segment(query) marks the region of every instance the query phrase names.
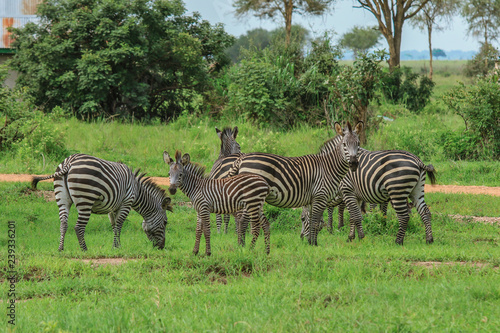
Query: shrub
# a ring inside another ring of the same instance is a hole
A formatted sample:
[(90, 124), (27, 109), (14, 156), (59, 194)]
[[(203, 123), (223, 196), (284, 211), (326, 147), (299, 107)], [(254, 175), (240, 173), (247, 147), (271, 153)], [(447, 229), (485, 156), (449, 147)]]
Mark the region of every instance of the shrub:
[(484, 76), (494, 68), (495, 61), (500, 55), (499, 51), (489, 44), (485, 44), (483, 43), (480, 49), (480, 52), (475, 55), (472, 60), (468, 60), (463, 70), (465, 76), (469, 77)]
[[(382, 91), (386, 99), (387, 99), (393, 103), (403, 103), (410, 111), (417, 112), (421, 111), (427, 104), (430, 100), (435, 83), (426, 76), (422, 75), (422, 76), (412, 72), (411, 68), (407, 67), (395, 68), (392, 72), (388, 72), (382, 76)], [(417, 80), (421, 77), (418, 83)]]
[[(12, 90), (2, 85), (0, 89), (0, 121), (3, 126), (0, 130), (0, 153), (5, 153), (9, 151), (15, 152), (28, 161), (33, 158), (42, 155), (57, 158), (65, 157), (68, 153), (64, 145), (64, 132), (61, 127), (56, 125), (55, 118), (61, 117), (60, 108), (51, 116), (45, 115), (34, 107), (29, 97), (21, 91), (17, 90)], [(4, 82), (8, 70), (4, 67), (0, 67), (0, 82)]]
[[(466, 129), (466, 134), (463, 140), (457, 140), (461, 143), (457, 146), (457, 152), (468, 152), (464, 155), (470, 158), (475, 156), (483, 158), (496, 158), (500, 157), (500, 86), (490, 78), (481, 78), (472, 85), (466, 86), (462, 83), (454, 87), (447, 93), (443, 97), (446, 104), (460, 116), (464, 121)], [(457, 142), (452, 135), (447, 139), (453, 147), (453, 142)], [(474, 149), (469, 145), (472, 143), (477, 143)], [(463, 156), (463, 153), (459, 153), (456, 158)]]

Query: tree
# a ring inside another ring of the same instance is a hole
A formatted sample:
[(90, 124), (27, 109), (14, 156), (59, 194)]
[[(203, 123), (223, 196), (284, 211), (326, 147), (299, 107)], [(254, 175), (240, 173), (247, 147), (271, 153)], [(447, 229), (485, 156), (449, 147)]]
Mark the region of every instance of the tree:
[(362, 8), (372, 13), (376, 18), (378, 22), (380, 31), (388, 43), (390, 56), (388, 63), (391, 70), (400, 65), (400, 57), (402, 34), (403, 25), (405, 21), (411, 18), (419, 12), (426, 4), (430, 0), (423, 0), (417, 3), (415, 0), (393, 0), (389, 1), (385, 0), (356, 0), (361, 5), (357, 8)]
[(185, 108), (184, 104), (195, 92), (204, 90), (210, 72), (229, 62), (224, 50), (233, 42), (233, 37), (227, 34), (221, 25), (212, 26), (209, 22), (201, 20), (200, 15), (184, 16), (185, 10), (181, 1), (158, 0), (153, 2), (145, 0), (47, 0), (38, 6), (39, 24), (31, 23), (20, 29), (12, 29), (17, 51), (11, 66), (20, 73), (17, 84), (25, 87), (36, 104), (47, 112), (58, 105), (70, 110), (82, 118), (120, 115), (146, 118), (159, 116), (165, 119), (171, 118)]
[(270, 44), (272, 36), (270, 31), (260, 28), (250, 30), (236, 39), (235, 43), (226, 50), (226, 52), (233, 62), (235, 63), (239, 61), (241, 48), (247, 49), (251, 47), (254, 47), (260, 50), (264, 49)]
[(442, 25), (438, 25), (438, 20), (441, 19), (445, 26), (449, 26), (453, 16), (458, 9), (459, 3), (460, 0), (434, 0), (429, 2), (414, 16), (410, 19), (411, 25), (418, 27), (421, 31), (427, 29), (430, 59), (429, 78), (432, 79), (433, 71), (433, 60), (434, 52), (432, 48), (432, 32), (435, 30), (439, 31), (444, 29)]
[(354, 52), (354, 56), (356, 57), (358, 53), (365, 53), (371, 48), (375, 46), (378, 42), (381, 36), (381, 34), (377, 27), (368, 27), (364, 28), (362, 27), (356, 26), (348, 32), (343, 35), (339, 43), (344, 47), (348, 48)]
[[(432, 49), (432, 53), (431, 51), (432, 56), (437, 58), (442, 57), (446, 57), (446, 53), (441, 49)], [(432, 78), (432, 75), (430, 75), (430, 78)]]
[[(462, 14), (468, 24), (468, 33), (476, 37), (483, 35), (485, 48), (487, 49), (491, 39), (492, 40), (496, 40), (499, 34), (500, 22), (500, 0), (467, 0), (462, 10)], [(485, 59), (485, 67), (487, 67), (487, 59)]]
[(233, 6), (236, 10), (236, 15), (239, 17), (246, 15), (251, 12), (257, 17), (274, 19), (276, 16), (281, 15), (285, 21), (286, 39), (286, 45), (290, 44), (291, 31), (292, 27), (292, 16), (294, 12), (301, 15), (321, 15), (329, 10), (329, 6), (336, 0), (235, 0)]

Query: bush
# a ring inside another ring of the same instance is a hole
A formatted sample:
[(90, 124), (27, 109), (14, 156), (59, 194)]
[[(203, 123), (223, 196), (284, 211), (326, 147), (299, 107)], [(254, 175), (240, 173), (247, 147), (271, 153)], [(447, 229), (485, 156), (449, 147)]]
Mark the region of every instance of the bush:
[(499, 51), (489, 44), (485, 44), (483, 43), (480, 49), (480, 52), (475, 55), (472, 60), (468, 60), (463, 70), (465, 76), (469, 77), (484, 76), (494, 68), (495, 61), (500, 55)]
[[(55, 119), (61, 117), (61, 109), (57, 109), (56, 112), (49, 116), (45, 115), (34, 107), (29, 97), (19, 90), (12, 90), (2, 85), (0, 89), (0, 121), (3, 126), (0, 130), (0, 153), (3, 154), (9, 151), (20, 154), (20, 156), (28, 162), (34, 158), (40, 156), (58, 158), (65, 157), (68, 153), (64, 145), (64, 132), (61, 126), (57, 126)], [(0, 82), (4, 82), (8, 70), (4, 67), (0, 67)]]
[[(459, 154), (454, 157), (459, 158), (465, 154), (469, 158), (475, 157), (480, 158), (496, 158), (500, 157), (500, 87), (498, 83), (494, 81), (490, 78), (478, 79), (474, 85), (466, 86), (462, 83), (454, 87), (447, 93), (443, 97), (446, 104), (460, 116), (464, 121), (466, 129), (466, 135), (460, 134), (464, 136), (463, 140), (453, 140), (458, 136), (450, 136), (448, 139), (450, 145)], [(476, 143), (476, 147), (471, 147), (471, 143)]]
[[(422, 76), (412, 72), (411, 68), (407, 67), (395, 68), (392, 72), (389, 72), (382, 76), (382, 91), (386, 99), (394, 103), (403, 103), (410, 111), (417, 112), (421, 111), (427, 104), (430, 100), (435, 83), (426, 76), (422, 75)], [(418, 83), (417, 80), (421, 77)]]
[(454, 132), (447, 132), (442, 134), (441, 141), (442, 139), (443, 149), (444, 155), (448, 158), (455, 160), (478, 159), (480, 155), (477, 148), (480, 146), (480, 137), (472, 133), (464, 132), (466, 133)]

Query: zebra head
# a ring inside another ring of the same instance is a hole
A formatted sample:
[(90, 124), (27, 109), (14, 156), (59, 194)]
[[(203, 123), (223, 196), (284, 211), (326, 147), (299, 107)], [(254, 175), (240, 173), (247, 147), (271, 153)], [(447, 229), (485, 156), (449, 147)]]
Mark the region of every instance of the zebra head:
[(236, 142), (236, 138), (238, 133), (238, 128), (236, 125), (233, 130), (229, 127), (224, 128), (221, 132), (216, 126), (216, 132), (218, 136), (221, 141), (221, 148), (219, 158), (228, 156), (232, 154), (240, 153), (241, 151), (240, 145)]
[(348, 163), (351, 171), (356, 171), (358, 164), (359, 142), (359, 134), (363, 128), (364, 124), (362, 121), (358, 121), (353, 131), (351, 125), (348, 121), (346, 126), (343, 130), (341, 125), (337, 122), (335, 122), (335, 130), (338, 135), (342, 136), (341, 147), (344, 161)]
[(169, 164), (170, 168), (169, 174), (170, 176), (170, 182), (169, 191), (173, 196), (176, 192), (178, 187), (182, 187), (182, 179), (184, 172), (184, 166), (190, 162), (190, 158), (189, 154), (184, 154), (181, 159), (181, 153), (178, 149), (175, 154), (175, 161), (171, 158), (168, 152), (164, 151), (163, 158), (165, 163)]
[(161, 208), (157, 207), (152, 214), (147, 216), (142, 223), (142, 227), (148, 238), (153, 244), (154, 247), (158, 247), (159, 249), (163, 249), (165, 245), (165, 232), (167, 221), (166, 210), (173, 212), (173, 208), (171, 204), (171, 199), (165, 196), (161, 202)]

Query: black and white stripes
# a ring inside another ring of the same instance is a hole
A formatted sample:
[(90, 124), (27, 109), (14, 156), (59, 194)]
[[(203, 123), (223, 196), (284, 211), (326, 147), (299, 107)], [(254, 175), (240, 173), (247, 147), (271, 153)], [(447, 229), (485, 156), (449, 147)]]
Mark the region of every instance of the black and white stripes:
[(328, 141), (324, 145), (332, 148), (322, 149), (320, 153), (298, 157), (285, 157), (273, 154), (261, 153), (242, 154), (238, 157), (231, 155), (226, 159), (235, 160), (229, 175), (244, 174), (257, 174), (263, 177), (270, 186), (270, 192), (265, 201), (272, 205), (285, 208), (291, 208), (312, 205), (311, 216), (313, 227), (309, 235), (309, 243), (317, 246), (317, 235), (320, 219), (326, 207), (327, 202), (333, 199), (340, 183), (349, 168), (356, 169), (359, 144), (358, 133), (363, 129), (363, 123), (359, 122), (353, 131), (349, 123), (344, 130), (339, 123), (335, 123), (335, 128), (338, 136)]
[(163, 155), (165, 163), (170, 165), (170, 185), (169, 190), (171, 194), (175, 194), (177, 187), (190, 198), (197, 213), (196, 241), (193, 253), (198, 254), (202, 231), (205, 237), (206, 245), (206, 255), (211, 255), (210, 238), (210, 213), (226, 214), (238, 212), (238, 219), (242, 225), (238, 233), (239, 244), (244, 245), (244, 231), (247, 225), (251, 222), (252, 242), (253, 247), (262, 227), (264, 231), (266, 247), (266, 252), (270, 253), (270, 237), (269, 222), (262, 212), (264, 202), (269, 193), (269, 186), (261, 176), (250, 174), (240, 175), (222, 179), (212, 179), (204, 175), (205, 168), (191, 163), (189, 154), (184, 154), (181, 158), (181, 151), (176, 151), (175, 162), (166, 151)]
[(144, 174), (139, 175), (139, 169), (135, 174), (124, 164), (104, 160), (84, 154), (74, 154), (65, 159), (57, 168), (55, 173), (51, 176), (34, 178), (31, 184), (34, 189), (39, 181), (53, 178), (55, 191), (56, 201), (59, 208), (60, 228), (60, 251), (64, 249), (64, 239), (68, 226), (67, 222), (70, 208), (74, 203), (78, 211), (78, 218), (75, 229), (81, 249), (86, 251), (87, 247), (84, 238), (85, 229), (91, 214), (108, 214), (114, 233), (114, 247), (120, 247), (120, 234), (123, 223), (132, 208), (144, 217), (142, 226), (148, 238), (152, 241), (154, 245), (162, 249), (165, 242), (165, 227), (167, 223), (166, 209), (171, 210), (170, 198), (165, 196), (164, 191), (157, 186), (148, 178), (144, 178)]

